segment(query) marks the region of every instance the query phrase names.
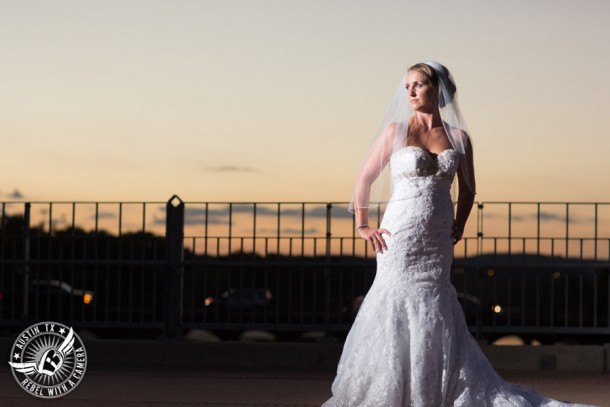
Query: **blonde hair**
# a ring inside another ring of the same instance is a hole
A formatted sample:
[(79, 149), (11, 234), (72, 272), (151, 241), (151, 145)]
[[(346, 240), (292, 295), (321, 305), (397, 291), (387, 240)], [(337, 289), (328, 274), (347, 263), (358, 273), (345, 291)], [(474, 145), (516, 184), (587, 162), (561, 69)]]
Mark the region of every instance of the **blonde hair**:
[[(417, 63), (409, 68), (408, 71), (415, 71), (420, 73), (424, 75), (427, 79), (432, 87), (438, 92), (439, 88), (439, 78), (437, 72), (430, 66), (424, 63)], [(456, 90), (456, 86), (451, 77), (449, 70), (443, 65), (439, 64), (444, 72), (445, 76), (449, 79), (447, 85), (447, 90), (452, 98), (454, 97)]]

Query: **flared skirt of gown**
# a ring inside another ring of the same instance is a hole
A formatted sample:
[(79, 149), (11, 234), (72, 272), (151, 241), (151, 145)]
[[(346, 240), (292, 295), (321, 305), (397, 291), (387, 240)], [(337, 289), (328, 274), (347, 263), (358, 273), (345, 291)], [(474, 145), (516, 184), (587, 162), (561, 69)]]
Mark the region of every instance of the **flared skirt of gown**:
[(331, 391), (333, 395), (321, 407), (426, 407), (577, 406), (543, 397), (530, 388), (505, 382), (494, 370), (469, 331), (454, 288), (449, 281), (453, 252), (453, 243), (450, 235), (453, 219), (453, 207), (447, 186), (426, 185), (425, 192), (412, 197), (389, 202), (381, 226), (391, 232), (392, 236), (384, 236), (389, 249), (377, 255), (377, 272), (373, 283), (363, 301), (346, 339)]

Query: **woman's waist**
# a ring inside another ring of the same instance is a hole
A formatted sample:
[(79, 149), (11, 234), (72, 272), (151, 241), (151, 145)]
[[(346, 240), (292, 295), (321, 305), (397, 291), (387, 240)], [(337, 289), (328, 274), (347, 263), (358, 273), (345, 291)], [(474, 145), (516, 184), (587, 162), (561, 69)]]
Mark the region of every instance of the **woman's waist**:
[(391, 196), (389, 202), (400, 200), (413, 199), (433, 199), (436, 201), (451, 201), (451, 184), (447, 182), (419, 182), (406, 180), (394, 184)]
[(434, 223), (444, 225), (448, 220), (452, 222), (454, 215), (454, 210), (453, 203), (449, 196), (445, 199), (433, 198), (422, 196), (413, 198), (403, 199), (399, 196), (394, 196), (389, 201), (384, 212), (384, 221), (399, 225), (419, 224), (417, 225)]
[(449, 188), (452, 184), (452, 180), (447, 178), (441, 177), (430, 176), (428, 177), (407, 177), (393, 178), (392, 183), (393, 187), (397, 189), (407, 189), (411, 188), (415, 186), (420, 187), (434, 187)]

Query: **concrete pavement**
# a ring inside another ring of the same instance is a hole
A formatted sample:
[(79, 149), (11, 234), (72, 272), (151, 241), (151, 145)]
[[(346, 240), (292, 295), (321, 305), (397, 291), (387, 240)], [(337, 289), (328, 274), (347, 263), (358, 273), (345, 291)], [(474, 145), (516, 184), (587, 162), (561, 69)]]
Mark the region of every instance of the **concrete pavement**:
[[(103, 369), (90, 369), (82, 383), (72, 392), (58, 400), (39, 400), (27, 394), (18, 386), (7, 367), (0, 370), (0, 406), (86, 406), (90, 407), (105, 406), (175, 406), (240, 407), (244, 406), (263, 407), (317, 407), (330, 396), (330, 386), (335, 375), (329, 371), (265, 370), (251, 370), (219, 369), (212, 371), (189, 368)], [(610, 375), (525, 372), (526, 373), (511, 372), (502, 375), (509, 381), (529, 385), (541, 393), (553, 398), (610, 407)]]
[[(27, 394), (17, 385), (6, 362), (0, 367), (0, 406), (148, 406), (196, 406), (217, 407), (242, 406), (271, 407), (317, 407), (330, 396), (330, 388), (342, 347), (341, 343), (322, 344), (314, 343), (196, 343), (181, 341), (85, 341), (89, 358), (87, 371), (81, 384), (72, 392), (58, 400), (39, 400)], [(584, 348), (528, 350), (522, 347), (513, 349), (486, 350), (504, 378), (509, 381), (531, 386), (542, 394), (558, 399), (610, 407), (610, 375), (598, 372), (598, 366), (591, 370), (571, 369), (563, 360), (592, 360), (600, 349)], [(506, 363), (506, 355), (513, 355), (513, 360), (537, 359), (525, 355), (532, 351), (548, 362), (550, 355), (556, 355), (556, 364), (516, 363), (519, 368), (532, 368), (528, 371), (503, 369), (502, 364)], [(0, 352), (8, 360), (10, 341), (1, 339)], [(547, 369), (554, 366), (555, 370), (534, 369), (535, 365)]]

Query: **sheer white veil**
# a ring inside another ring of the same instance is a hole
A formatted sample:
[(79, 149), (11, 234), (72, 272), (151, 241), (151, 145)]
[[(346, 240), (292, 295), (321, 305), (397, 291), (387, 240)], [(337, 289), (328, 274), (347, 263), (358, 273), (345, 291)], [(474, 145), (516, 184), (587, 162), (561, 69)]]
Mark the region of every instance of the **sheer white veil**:
[[(407, 134), (409, 118), (414, 114), (407, 100), (406, 81), (406, 71), (396, 89), (385, 115), (373, 137), (373, 141), (362, 163), (355, 182), (351, 199), (348, 209), (351, 213), (364, 208), (374, 208), (386, 204), (392, 194), (389, 171), (387, 165), (393, 153), (407, 145)], [(460, 164), (458, 169), (461, 173), (460, 179), (471, 192), (476, 193), (474, 171), (472, 160), (472, 142), (459, 108), (455, 83), (448, 69), (438, 62), (430, 61), (424, 63), (435, 72), (437, 78), (431, 78), (438, 83), (438, 107), (445, 131), (452, 146), (460, 155)]]

